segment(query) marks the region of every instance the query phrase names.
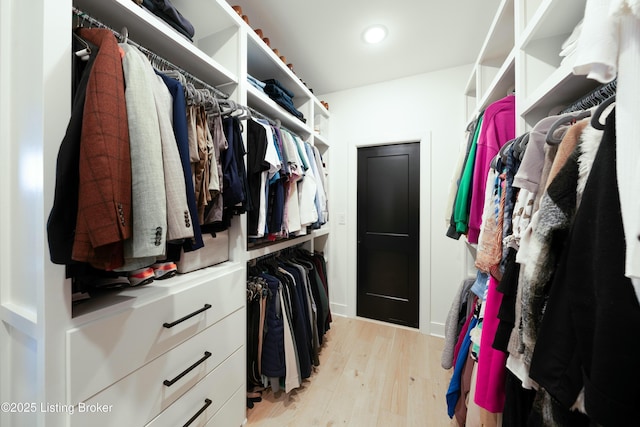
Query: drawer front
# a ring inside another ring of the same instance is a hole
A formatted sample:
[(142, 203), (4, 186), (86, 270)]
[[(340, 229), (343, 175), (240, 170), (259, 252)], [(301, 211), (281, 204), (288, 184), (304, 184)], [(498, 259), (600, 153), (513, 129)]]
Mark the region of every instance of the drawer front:
[(234, 393), (234, 394), (216, 414), (205, 424), (199, 424), (195, 422), (189, 427), (199, 427), (203, 425), (207, 427), (238, 427), (243, 425), (246, 417), (246, 393), (243, 387)]
[(243, 398), (240, 407), (236, 403), (226, 410), (235, 414), (227, 415), (227, 419), (240, 419), (239, 424), (214, 424), (220, 427), (231, 427), (235, 425), (240, 426), (244, 420), (245, 415), (246, 395), (244, 376), (244, 371), (246, 363), (245, 353), (243, 349), (235, 353), (226, 361), (177, 401), (149, 423), (146, 427), (173, 427), (185, 425), (189, 420), (194, 419), (189, 427), (203, 426), (218, 412), (225, 409), (231, 395), (236, 396), (239, 392)]
[[(212, 378), (220, 378), (214, 382), (221, 386), (220, 381), (225, 380), (234, 389), (222, 388), (227, 394), (244, 382), (244, 335), (237, 332), (245, 326), (246, 311), (242, 308), (234, 313), (109, 387), (85, 402), (78, 404), (76, 413), (71, 416), (72, 426), (143, 426), (178, 400), (182, 400), (184, 395), (200, 385), (201, 380), (215, 374)], [(89, 408), (109, 408), (105, 413), (97, 413), (85, 410)]]
[[(245, 269), (239, 269), (225, 276), (209, 280), (203, 280), (187, 288), (141, 305), (132, 307), (107, 317), (89, 323), (68, 331), (67, 336), (67, 384), (68, 402), (75, 404), (85, 400), (198, 333), (244, 305), (245, 295)], [(164, 327), (190, 315), (194, 315), (172, 327)], [(203, 311), (207, 304), (212, 306)]]

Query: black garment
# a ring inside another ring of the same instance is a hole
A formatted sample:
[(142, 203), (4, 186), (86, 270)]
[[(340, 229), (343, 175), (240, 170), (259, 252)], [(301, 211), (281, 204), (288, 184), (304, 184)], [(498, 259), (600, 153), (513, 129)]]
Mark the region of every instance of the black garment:
[(551, 397), (544, 389), (540, 389), (535, 394), (530, 414), (526, 425), (529, 427), (601, 427), (590, 421), (589, 417), (577, 411), (572, 411), (562, 405)]
[[(261, 379), (260, 370), (258, 364), (258, 353), (260, 322), (260, 307), (262, 295), (257, 292), (252, 292), (247, 299), (247, 307), (246, 311), (247, 319), (247, 387), (249, 391), (252, 387), (261, 385)], [(250, 282), (258, 282), (267, 286), (263, 279), (254, 277), (247, 280)]]
[[(321, 281), (324, 288), (327, 299), (329, 302), (329, 289), (328, 285), (326, 261), (324, 257), (321, 253), (313, 253), (312, 256), (313, 262), (319, 275)], [(325, 334), (330, 328), (330, 324), (332, 321), (331, 313), (329, 304), (327, 304), (327, 312), (325, 318), (325, 323), (324, 328)]]
[(225, 209), (233, 209), (235, 214), (239, 214), (244, 213), (246, 198), (246, 173), (243, 158), (246, 154), (242, 140), (242, 137), (237, 118), (225, 118), (223, 121), (223, 127), (225, 136), (228, 142), (228, 148), (221, 153), (221, 160), (223, 171), (223, 197)]
[(504, 274), (496, 290), (504, 295), (498, 313), (499, 322), (493, 342), (493, 348), (508, 353), (508, 345), (512, 331), (515, 325), (516, 315), (516, 300), (520, 268), (520, 264), (516, 262), (516, 257), (517, 251), (513, 248), (509, 248), (506, 259)]
[(306, 120), (301, 112), (295, 108), (293, 101), (294, 94), (276, 80), (272, 79), (264, 80), (265, 85), (264, 92), (275, 102), (297, 118), (306, 123)]
[(280, 291), (281, 283), (276, 277), (266, 274), (260, 276), (267, 281), (269, 292), (267, 303), (265, 321), (265, 333), (263, 342), (262, 361), (262, 374), (268, 377), (284, 377), (286, 372), (284, 342), (284, 320), (282, 314), (282, 309), (280, 299)]
[(289, 289), (292, 302), (292, 308), (293, 322), (298, 359), (300, 366), (301, 379), (309, 378), (311, 374), (312, 358), (313, 350), (311, 344), (311, 335), (310, 321), (308, 311), (307, 299), (302, 288), (302, 279), (299, 272), (296, 268), (282, 263), (281, 267), (293, 276), (293, 282), (287, 277), (286, 285)]
[(249, 197), (252, 209), (248, 210), (247, 231), (249, 236), (256, 236), (258, 233), (258, 224), (260, 205), (260, 199), (262, 172), (269, 170), (270, 165), (265, 159), (267, 148), (267, 137), (265, 128), (252, 120), (247, 120), (247, 143), (248, 147), (247, 170), (247, 176), (249, 191)]
[[(72, 53), (73, 61), (73, 99), (71, 116), (63, 139), (59, 149), (56, 166), (56, 177), (54, 199), (47, 223), (47, 232), (50, 255), (52, 263), (69, 265), (76, 263), (71, 258), (76, 226), (78, 207), (80, 143), (84, 111), (87, 83), (98, 52), (98, 47), (87, 42), (91, 49), (91, 53), (88, 61), (83, 61)], [(85, 45), (73, 38), (73, 52), (84, 49)]]
[(173, 5), (169, 0), (142, 0), (142, 6), (160, 18), (191, 41), (192, 41), (195, 34), (194, 26), (185, 18), (182, 15)]
[(536, 394), (535, 390), (530, 390), (522, 388), (522, 383), (511, 371), (507, 369), (505, 384), (505, 404), (503, 413), (502, 424), (503, 427), (519, 427), (526, 426), (533, 406), (534, 399)]
[(603, 426), (634, 425), (637, 421), (636, 410), (640, 372), (636, 367), (637, 356), (640, 352), (640, 341), (634, 338), (634, 333), (640, 329), (640, 307), (630, 280), (624, 276), (625, 260), (625, 239), (621, 216), (616, 171), (615, 111), (607, 119), (604, 134), (585, 188), (564, 253), (560, 261), (539, 333), (531, 365), (530, 376), (566, 408), (573, 404), (581, 388), (585, 388), (585, 408), (592, 420)]

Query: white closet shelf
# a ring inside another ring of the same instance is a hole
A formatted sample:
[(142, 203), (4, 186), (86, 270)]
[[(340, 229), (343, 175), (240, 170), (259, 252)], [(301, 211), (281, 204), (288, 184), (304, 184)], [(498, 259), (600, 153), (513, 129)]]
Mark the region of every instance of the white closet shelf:
[(585, 7), (586, 0), (544, 0), (539, 7), (524, 30), (522, 36), (520, 37), (521, 47), (524, 48), (532, 41), (554, 37), (565, 34), (570, 34), (577, 23), (582, 19)]
[(514, 87), (515, 83), (515, 48), (513, 48), (502, 64), (496, 75), (488, 86), (486, 91), (483, 93), (478, 101), (477, 107), (477, 111), (483, 110), (483, 109), (493, 102), (507, 96), (510, 88)]
[[(299, 98), (305, 100), (315, 98), (309, 89), (302, 82), (273, 51), (270, 47), (265, 44), (258, 36), (252, 28), (245, 24), (247, 28), (247, 62), (248, 74), (259, 80), (274, 79), (278, 80), (281, 84), (294, 93), (294, 101), (300, 103)], [(281, 54), (286, 54), (282, 51)]]
[(498, 7), (498, 9), (479, 54), (477, 63), (480, 65), (487, 59), (493, 59), (499, 57), (504, 57), (509, 54), (514, 44), (514, 0), (503, 0)]
[(567, 105), (579, 98), (586, 93), (598, 86), (598, 83), (583, 76), (577, 76), (572, 73), (572, 65), (565, 64), (549, 76), (524, 102), (522, 112), (523, 117), (532, 114), (537, 115), (543, 114), (540, 118), (548, 114), (552, 108), (563, 105)]
[(87, 300), (72, 308), (73, 316), (71, 325), (76, 327), (89, 321), (101, 318), (107, 315), (133, 307), (142, 305), (199, 284), (219, 277), (223, 277), (243, 267), (243, 263), (228, 261), (223, 263), (198, 270), (185, 274), (179, 274), (171, 278), (163, 280), (156, 280), (150, 284), (145, 286), (125, 288), (120, 291), (116, 291), (102, 295), (98, 298)]
[(314, 113), (316, 114), (320, 113), (324, 118), (329, 119), (330, 117), (330, 112), (322, 105), (318, 99), (314, 96), (313, 98), (314, 108)]
[(254, 249), (249, 248), (249, 254), (248, 259), (250, 260), (258, 258), (262, 256), (268, 255), (293, 246), (307, 242), (311, 241), (314, 237), (313, 232), (305, 235), (284, 240), (273, 243), (266, 246), (262, 246)]
[(317, 133), (314, 133), (314, 145), (317, 146), (327, 147), (327, 149), (330, 145), (328, 141), (326, 140), (325, 136), (321, 135)]
[(330, 230), (328, 224), (328, 223), (324, 225), (319, 229), (313, 230), (312, 234), (313, 234), (314, 237), (328, 236), (330, 234)]
[[(123, 27), (127, 27), (129, 37), (137, 43), (169, 61), (174, 64), (179, 64), (182, 69), (213, 86), (217, 86), (231, 83), (238, 83), (238, 77), (217, 61), (194, 45), (163, 21), (145, 9), (128, 0), (103, 0), (99, 1), (83, 0), (74, 0), (74, 5), (84, 12), (99, 20), (114, 30), (120, 32)], [(228, 25), (218, 30), (223, 30), (228, 28), (232, 25)]]
[(464, 93), (467, 96), (472, 97), (476, 97), (477, 95), (477, 70), (475, 67), (467, 82)]
[(17, 329), (24, 334), (28, 336), (36, 336), (37, 332), (37, 313), (29, 310), (24, 306), (11, 303), (12, 302), (4, 302), (0, 307), (0, 321)]
[(312, 132), (308, 126), (280, 106), (267, 96), (267, 95), (251, 85), (247, 85), (247, 102), (249, 106), (257, 110), (266, 116), (272, 119), (277, 119), (281, 121), (282, 125), (293, 131), (298, 132), (300, 136), (304, 139), (308, 138)]

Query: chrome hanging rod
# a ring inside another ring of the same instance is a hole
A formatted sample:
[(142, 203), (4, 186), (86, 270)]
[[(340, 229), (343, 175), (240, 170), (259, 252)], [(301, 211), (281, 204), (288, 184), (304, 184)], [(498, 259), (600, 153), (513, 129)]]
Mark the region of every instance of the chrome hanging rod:
[(280, 120), (277, 119), (275, 120), (268, 117), (267, 116), (251, 107), (247, 107), (252, 116), (252, 117), (264, 120), (273, 126), (278, 127), (278, 128), (286, 131), (291, 134), (295, 135), (303, 141), (305, 140), (300, 136), (298, 132), (295, 132), (282, 125)]
[(88, 21), (93, 26), (109, 30), (120, 40), (126, 40), (127, 43), (137, 48), (145, 54), (152, 62), (155, 61), (160, 62), (184, 75), (186, 79), (204, 88), (209, 90), (219, 98), (224, 99), (228, 99), (229, 95), (217, 88), (205, 82), (162, 57), (133, 41), (126, 35), (122, 35), (117, 31), (83, 11), (73, 6), (72, 10), (75, 15), (82, 19), (82, 22)]

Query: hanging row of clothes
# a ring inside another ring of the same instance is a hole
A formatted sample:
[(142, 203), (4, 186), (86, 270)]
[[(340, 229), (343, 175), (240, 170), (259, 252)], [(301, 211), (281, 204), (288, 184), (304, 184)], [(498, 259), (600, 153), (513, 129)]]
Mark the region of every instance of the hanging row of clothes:
[[(635, 419), (635, 394), (623, 391), (633, 390), (640, 379), (640, 373), (633, 365), (640, 343), (627, 337), (625, 331), (640, 329), (640, 308), (631, 279), (625, 276), (625, 240), (616, 172), (616, 112), (604, 103), (587, 111), (567, 113), (543, 118), (528, 133), (506, 141), (493, 138), (493, 159), (481, 156), (475, 166), (486, 173), (481, 185), (471, 184), (468, 188), (483, 199), (475, 260), (477, 277), (462, 284), (449, 312), (442, 362), (443, 369), (455, 368), (447, 395), (448, 412), (461, 425), (548, 426), (631, 425)], [(466, 159), (472, 158), (475, 135), (491, 110), (491, 105), (471, 128)], [(456, 192), (454, 211), (458, 208), (459, 193), (466, 191), (461, 180)], [(467, 238), (472, 243), (473, 222), (469, 223)], [(454, 216), (448, 234), (461, 216)]]
[(248, 267), (247, 292), (247, 377), (248, 397), (269, 387), (275, 392), (283, 389), (287, 393), (301, 386), (303, 381), (311, 376), (314, 366), (319, 366), (319, 354), (325, 334), (330, 329), (331, 317), (329, 305), (326, 262), (323, 255), (317, 252), (313, 253), (301, 248), (293, 248), (259, 260)]
[(240, 124), (208, 91), (195, 89), (180, 73), (155, 69), (147, 56), (130, 43), (119, 43), (112, 30), (98, 28), (77, 28), (74, 32), (74, 52), (83, 52), (84, 58), (74, 55), (73, 112), (58, 154), (54, 202), (47, 225), (51, 262), (72, 266), (74, 270), (105, 271), (128, 275), (131, 286), (146, 283), (153, 277), (164, 277), (173, 272), (181, 251), (193, 251), (203, 247), (203, 234), (227, 229), (232, 216), (243, 213), (247, 208), (247, 184)]
[(314, 229), (320, 228), (328, 219), (326, 172), (321, 154), (317, 148), (303, 141), (294, 133), (260, 119), (249, 119), (247, 123), (247, 173), (250, 191), (249, 198), (253, 209), (248, 212), (248, 235), (251, 240), (262, 239), (273, 240), (306, 234), (308, 226)]

